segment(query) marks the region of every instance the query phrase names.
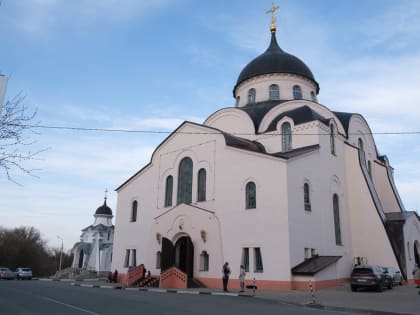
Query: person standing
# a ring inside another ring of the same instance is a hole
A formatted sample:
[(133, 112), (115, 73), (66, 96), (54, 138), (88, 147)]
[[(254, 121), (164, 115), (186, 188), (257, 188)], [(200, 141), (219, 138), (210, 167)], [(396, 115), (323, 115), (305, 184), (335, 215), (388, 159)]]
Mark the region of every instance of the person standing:
[(414, 283), (416, 284), (416, 288), (420, 288), (420, 269), (417, 264), (416, 264), (413, 270), (413, 275)]
[(245, 282), (245, 276), (246, 274), (245, 269), (243, 265), (240, 265), (239, 281), (240, 285), (240, 292), (244, 292)]
[(228, 291), (227, 286), (228, 288), (228, 284), (230, 273), (231, 273), (230, 268), (228, 262), (224, 262), (226, 263), (223, 265), (222, 273), (223, 271), (223, 291), (226, 292)]

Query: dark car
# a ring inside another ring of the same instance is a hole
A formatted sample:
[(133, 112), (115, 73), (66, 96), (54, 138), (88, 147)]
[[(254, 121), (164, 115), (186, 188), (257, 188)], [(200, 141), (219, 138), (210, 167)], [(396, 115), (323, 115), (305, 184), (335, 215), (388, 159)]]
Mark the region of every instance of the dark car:
[(391, 278), (394, 286), (396, 284), (402, 285), (403, 281), (403, 278), (401, 272), (397, 269), (393, 267), (381, 267), (383, 268), (385, 273), (387, 273)]
[(393, 284), (391, 276), (389, 274), (385, 273), (382, 267), (373, 265), (375, 266), (355, 266), (351, 274), (351, 290), (354, 291), (358, 290), (360, 288), (371, 288), (377, 290), (378, 292), (382, 292), (384, 288), (392, 289)]
[(32, 278), (32, 270), (29, 268), (25, 268), (19, 267), (18, 269), (17, 267), (15, 274), (16, 272), (16, 277), (18, 280), (20, 279), (24, 280), (25, 279), (31, 280)]
[(8, 268), (4, 267), (0, 267), (0, 279), (4, 279), (13, 280), (15, 277), (15, 273)]

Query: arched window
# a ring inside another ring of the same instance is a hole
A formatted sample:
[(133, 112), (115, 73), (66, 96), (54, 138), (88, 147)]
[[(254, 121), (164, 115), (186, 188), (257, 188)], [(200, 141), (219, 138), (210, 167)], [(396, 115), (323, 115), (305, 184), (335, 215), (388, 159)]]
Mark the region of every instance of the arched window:
[(364, 148), (363, 141), (360, 137), (358, 140), (358, 146), (360, 151), (364, 153)]
[(240, 96), (237, 96), (236, 99), (236, 107), (238, 107), (240, 102)]
[(172, 206), (172, 202), (173, 186), (173, 176), (169, 175), (166, 179), (165, 194), (165, 201), (164, 205), (165, 207), (169, 207)]
[(295, 85), (293, 88), (293, 95), (294, 99), (298, 100), (302, 99), (302, 91), (300, 86), (299, 85)]
[(310, 192), (310, 188), (308, 183), (304, 183), (304, 210), (309, 211), (311, 211)]
[(331, 154), (335, 155), (336, 154), (335, 151), (335, 137), (334, 133), (335, 134), (334, 126), (332, 123), (330, 126), (330, 146)]
[(198, 189), (197, 194), (197, 201), (205, 201), (206, 199), (206, 170), (203, 168), (201, 168), (198, 173), (198, 179), (197, 184), (198, 182), (197, 189)]
[(159, 250), (156, 254), (156, 269), (160, 269), (161, 267), (161, 253)]
[(334, 194), (333, 197), (333, 207), (334, 223), (335, 235), (336, 245), (342, 245), (341, 229), (340, 224), (340, 216), (339, 203), (339, 199), (337, 194)]
[(256, 186), (254, 182), (248, 182), (246, 186), (246, 209), (255, 209), (256, 207)]
[(248, 104), (252, 104), (255, 103), (256, 99), (256, 90), (253, 88), (251, 88), (248, 92)]
[(278, 100), (280, 99), (280, 95), (279, 86), (276, 84), (271, 84), (269, 88), (269, 99), (272, 100)]
[(316, 95), (314, 91), (311, 91), (310, 96), (311, 94), (311, 100), (315, 102), (317, 102), (317, 100)]
[(192, 201), (192, 190), (193, 168), (193, 163), (190, 157), (184, 157), (179, 164), (178, 181), (177, 200), (177, 204), (185, 203), (189, 205)]
[(291, 127), (290, 123), (286, 122), (284, 123), (283, 123), (281, 127), (282, 139), (282, 152), (287, 152), (292, 150), (292, 134)]
[(200, 255), (200, 271), (209, 271), (209, 256), (207, 252), (206, 251), (202, 251), (202, 253)]
[(135, 199), (132, 203), (131, 214), (131, 222), (135, 222), (137, 219), (137, 213), (138, 203)]

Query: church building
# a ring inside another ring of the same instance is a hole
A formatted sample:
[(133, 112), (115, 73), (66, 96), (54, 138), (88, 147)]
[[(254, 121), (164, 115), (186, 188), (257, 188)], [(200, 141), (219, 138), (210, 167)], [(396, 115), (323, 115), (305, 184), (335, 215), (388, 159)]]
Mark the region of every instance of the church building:
[(72, 249), (73, 259), (72, 268), (80, 269), (89, 271), (100, 272), (107, 272), (111, 271), (111, 266), (113, 246), (114, 230), (114, 226), (112, 223), (113, 214), (111, 209), (106, 202), (108, 197), (105, 196), (103, 205), (97, 208), (94, 215), (94, 223), (83, 229), (80, 238), (80, 242), (76, 243)]
[(122, 282), (131, 268), (142, 264), (153, 276), (160, 277), (160, 287), (187, 287), (196, 282), (211, 288), (222, 288), (222, 265), (228, 261), (232, 271), (229, 288), (239, 288), (238, 278), (240, 264), (246, 268), (246, 284), (256, 284), (259, 289), (278, 290), (307, 289), (309, 280), (318, 288), (333, 286), (348, 280), (354, 264), (393, 266), (400, 270), (406, 280), (412, 280), (411, 270), (419, 260), (420, 222), (418, 214), (405, 209), (393, 179), (393, 170), (387, 157), (379, 153), (369, 125), (361, 114), (337, 111), (318, 102), (320, 86), (310, 68), (297, 57), (284, 51), (277, 42), (273, 5), (272, 11), (271, 36), (267, 50), (244, 67), (233, 87), (234, 106), (217, 110), (201, 124), (185, 121), (154, 150), (149, 163), (116, 189), (118, 196), (112, 268), (118, 270)]

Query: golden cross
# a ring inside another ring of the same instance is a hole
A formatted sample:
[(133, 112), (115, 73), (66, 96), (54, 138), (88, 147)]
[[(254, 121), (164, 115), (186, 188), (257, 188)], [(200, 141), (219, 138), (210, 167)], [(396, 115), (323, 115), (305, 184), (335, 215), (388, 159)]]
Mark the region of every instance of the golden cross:
[(276, 19), (275, 14), (274, 16), (275, 11), (279, 9), (279, 6), (275, 6), (274, 3), (272, 3), (272, 7), (266, 12), (267, 14), (270, 13), (272, 14), (271, 22), (271, 26), (270, 28), (271, 32), (275, 32), (276, 31), (276, 27), (275, 22), (276, 24)]

